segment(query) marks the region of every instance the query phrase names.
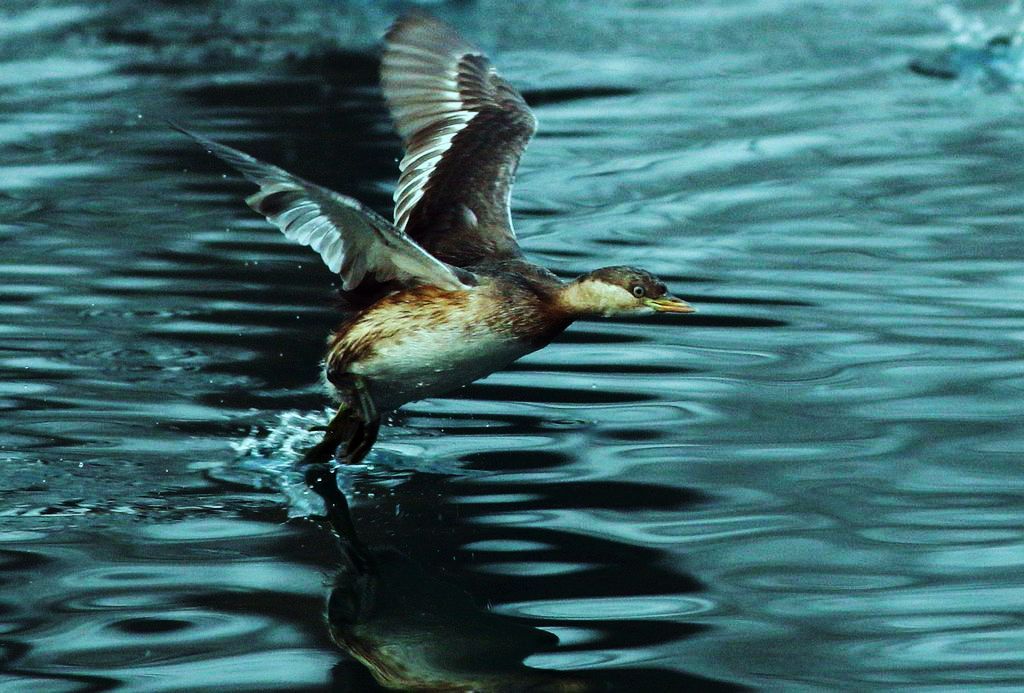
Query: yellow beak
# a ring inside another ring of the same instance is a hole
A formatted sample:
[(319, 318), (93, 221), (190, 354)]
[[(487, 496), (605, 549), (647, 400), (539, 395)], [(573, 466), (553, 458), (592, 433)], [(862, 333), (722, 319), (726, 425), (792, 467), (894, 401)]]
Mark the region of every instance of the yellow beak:
[(696, 309), (686, 302), (680, 299), (669, 296), (656, 299), (645, 299), (643, 303), (648, 307), (660, 312), (675, 313), (684, 314), (696, 312)]

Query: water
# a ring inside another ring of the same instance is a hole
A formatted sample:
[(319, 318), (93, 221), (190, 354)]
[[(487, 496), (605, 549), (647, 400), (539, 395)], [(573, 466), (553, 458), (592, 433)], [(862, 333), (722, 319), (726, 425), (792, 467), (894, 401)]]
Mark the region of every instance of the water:
[(947, 5), (940, 8), (940, 15), (947, 23), (954, 37), (952, 44), (939, 51), (917, 57), (909, 63), (912, 70), (926, 76), (959, 80), (974, 87), (989, 91), (1018, 90), (1024, 81), (1024, 23), (1021, 18), (1024, 7), (1015, 1), (1000, 20), (987, 23), (981, 16), (966, 15), (955, 6)]
[[(335, 323), (330, 273), (243, 207), (247, 185), (162, 122), (170, 117), (387, 211), (399, 150), (375, 85), (375, 46), (398, 3), (75, 2), (8, 0), (0, 12), (0, 482), (0, 677), (4, 690), (374, 690), (382, 680), (515, 690), (531, 684), (546, 689), (1018, 689), (1024, 676), (1024, 550), (1022, 229), (1021, 96), (912, 75), (908, 60), (959, 42), (939, 4), (880, 0), (591, 4), (455, 2), (428, 5), (487, 49), (535, 108), (542, 129), (524, 158), (513, 210), (528, 253), (566, 277), (608, 264), (642, 264), (701, 310), (690, 318), (578, 323), (553, 345), (448, 398), (415, 403), (393, 418), (365, 466), (340, 473), (352, 520), (310, 491), (292, 463), (327, 404), (316, 382), (324, 335)], [(1007, 15), (1005, 5), (990, 3), (958, 10), (992, 24)], [(329, 506), (341, 541), (321, 519)]]

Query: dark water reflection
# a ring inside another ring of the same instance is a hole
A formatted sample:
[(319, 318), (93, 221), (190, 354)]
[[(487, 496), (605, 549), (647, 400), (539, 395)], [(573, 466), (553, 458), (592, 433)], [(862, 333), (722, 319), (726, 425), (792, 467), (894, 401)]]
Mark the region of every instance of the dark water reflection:
[[(13, 0), (0, 9), (0, 577), (0, 683), (12, 690), (366, 689), (378, 686), (365, 662), (554, 689), (1015, 687), (1022, 678), (1022, 434), (1021, 125), (1020, 97), (910, 75), (906, 61), (952, 40), (928, 3), (729, 2), (600, 4), (456, 2), (430, 6), (483, 44), (536, 108), (542, 131), (525, 157), (514, 205), (526, 249), (566, 277), (603, 264), (642, 263), (702, 309), (693, 321), (579, 323), (554, 345), (450, 398), (414, 404), (393, 418), (366, 465), (340, 474), (355, 530), (335, 532), (293, 463), (326, 405), (316, 381), (323, 336), (334, 321), (330, 273), (243, 208), (245, 185), (161, 122), (170, 117), (386, 210), (399, 150), (375, 88), (374, 45), (398, 4), (184, 2), (83, 4)], [(347, 563), (355, 545), (375, 561), (373, 570)], [(324, 615), (333, 590), (334, 637)]]

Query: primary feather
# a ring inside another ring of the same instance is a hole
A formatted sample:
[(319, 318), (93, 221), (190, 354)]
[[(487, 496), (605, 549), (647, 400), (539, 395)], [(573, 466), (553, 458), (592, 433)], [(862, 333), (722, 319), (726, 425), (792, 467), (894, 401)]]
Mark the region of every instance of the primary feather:
[(536, 127), (536, 120), (520, 94), (498, 75), (484, 54), (465, 41), (449, 27), (429, 17), (415, 14), (398, 19), (388, 32), (381, 70), (382, 89), (407, 152), (399, 165), (401, 173), (395, 196), (394, 223), (436, 257), (457, 266), (467, 267), (480, 262), (521, 256), (510, 218), (509, 197), (518, 162)]
[(277, 167), (262, 162), (242, 152), (175, 125), (177, 129), (193, 138), (208, 151), (234, 167), (248, 179), (260, 186), (260, 190), (246, 199), (247, 204), (265, 217), (289, 238), (316, 251), (331, 270), (341, 275), (345, 291), (353, 290), (369, 276), (381, 283), (394, 280), (407, 284), (426, 284), (449, 290), (465, 289), (475, 283), (472, 273), (454, 268), (432, 256), (405, 233), (357, 201), (301, 179)]

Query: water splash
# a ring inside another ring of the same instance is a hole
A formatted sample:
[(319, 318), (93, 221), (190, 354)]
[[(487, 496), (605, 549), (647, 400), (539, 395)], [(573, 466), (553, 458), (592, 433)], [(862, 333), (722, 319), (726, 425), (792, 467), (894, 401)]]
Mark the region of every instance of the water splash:
[(966, 13), (956, 5), (944, 5), (938, 9), (938, 16), (947, 26), (952, 36), (950, 47), (935, 54), (918, 57), (909, 63), (912, 71), (925, 76), (956, 80), (990, 91), (1018, 90), (1024, 82), (1024, 21), (1021, 17), (1024, 5), (1020, 0), (1015, 0), (1006, 10), (1004, 19), (987, 21), (981, 16)]
[[(307, 488), (302, 460), (306, 452), (321, 440), (324, 429), (335, 412), (330, 408), (309, 411), (289, 410), (278, 413), (271, 423), (254, 425), (244, 437), (230, 443), (236, 458), (225, 466), (207, 471), (207, 475), (217, 481), (262, 491), (278, 493), (284, 497), (289, 517), (308, 517), (325, 513), (322, 499)], [(357, 465), (338, 465), (344, 472), (337, 475), (340, 489), (351, 498), (369, 497), (400, 485), (412, 474), (423, 473), (442, 475), (466, 474), (458, 457), (431, 452), (429, 442), (441, 432), (433, 429), (426, 431), (413, 426), (389, 425), (387, 441), (379, 441), (364, 460)]]
[(992, 30), (980, 16), (967, 14), (959, 6), (948, 4), (938, 8), (938, 16), (947, 26), (953, 36), (953, 40), (956, 45), (977, 45), (986, 43), (991, 38)]
[(248, 435), (230, 444), (238, 457), (229, 465), (212, 472), (211, 476), (219, 481), (250, 487), (259, 490), (272, 490), (285, 496), (289, 517), (305, 517), (324, 514), (324, 506), (321, 498), (308, 489), (299, 463), (306, 451), (318, 442), (331, 414), (330, 410), (309, 412), (287, 411), (278, 414), (276, 422), (269, 426), (257, 425), (252, 427)]

